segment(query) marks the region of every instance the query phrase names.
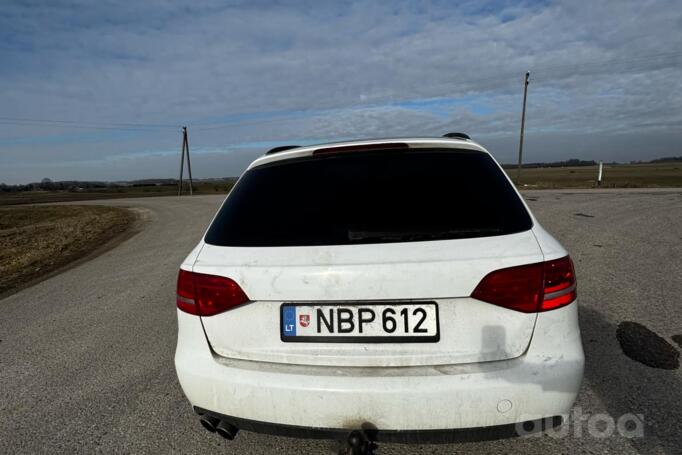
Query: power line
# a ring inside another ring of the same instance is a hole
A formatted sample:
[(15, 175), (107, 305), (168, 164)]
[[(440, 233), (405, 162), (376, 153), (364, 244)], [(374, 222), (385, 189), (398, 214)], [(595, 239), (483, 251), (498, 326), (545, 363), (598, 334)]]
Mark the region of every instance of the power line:
[[(557, 79), (561, 77), (578, 76), (586, 76), (586, 72), (626, 64), (631, 64), (630, 70), (640, 69), (633, 64), (640, 65), (651, 61), (664, 59), (671, 62), (677, 57), (682, 57), (682, 50), (673, 52), (664, 52), (642, 56), (623, 59), (619, 58), (608, 60), (588, 62), (583, 64), (571, 63), (564, 63), (552, 65), (528, 65), (534, 72), (533, 80), (537, 82), (552, 77), (550, 73), (565, 72), (563, 76), (555, 76), (551, 79)], [(371, 104), (363, 103), (352, 103), (339, 108), (332, 108), (324, 110), (304, 110), (294, 111), (282, 116), (274, 116), (269, 119), (219, 122), (204, 126), (200, 123), (193, 123), (197, 125), (192, 129), (201, 131), (219, 129), (250, 124), (267, 124), (291, 120), (292, 114), (306, 114), (313, 117), (320, 117), (342, 109), (360, 109), (367, 110), (400, 103), (400, 101), (392, 100), (388, 102)], [(503, 82), (512, 82), (518, 77), (519, 69), (514, 69), (501, 74), (485, 78), (468, 79), (431, 86), (430, 92), (441, 90), (446, 91), (455, 87), (460, 87), (472, 84), (481, 85)]]
[(669, 52), (637, 57), (626, 59), (614, 59), (603, 61), (598, 61), (582, 63), (578, 62), (557, 64), (556, 65), (540, 66), (535, 69), (534, 73), (546, 74), (552, 71), (566, 71), (570, 70), (575, 74), (579, 75), (585, 73), (590, 70), (604, 68), (626, 64), (630, 65), (630, 70), (641, 69), (651, 69), (649, 68), (637, 68), (638, 65), (658, 60), (659, 61), (671, 62), (682, 56), (682, 50), (675, 52)]
[(0, 125), (17, 126), (25, 126), (44, 127), (57, 128), (74, 129), (97, 130), (122, 131), (149, 132), (162, 132), (167, 130), (144, 128), (122, 127), (91, 126), (83, 125), (64, 125), (56, 123), (54, 124), (7, 121), (0, 121)]
[(73, 124), (98, 126), (102, 125), (109, 126), (138, 127), (161, 128), (175, 128), (179, 127), (178, 125), (166, 124), (136, 123), (101, 122), (80, 121), (64, 120), (31, 119), (29, 118), (0, 117), (0, 120), (5, 121), (9, 121), (45, 123)]
[(0, 125), (28, 126), (51, 127), (73, 129), (109, 130), (124, 131), (160, 131), (174, 129), (179, 129), (178, 125), (162, 124), (128, 123), (100, 122), (83, 122), (67, 120), (54, 120), (25, 118), (5, 117), (0, 117)]
[[(578, 62), (564, 63), (552, 65), (527, 65), (533, 72), (535, 81), (552, 78), (557, 79), (564, 77), (586, 75), (585, 73), (602, 69), (617, 67), (625, 64), (631, 67), (623, 69), (636, 70), (638, 65), (654, 62), (668, 63), (682, 56), (682, 51), (671, 51), (626, 58), (620, 58), (582, 63)], [(179, 130), (181, 124), (136, 123), (126, 122), (84, 122), (68, 120), (0, 117), (0, 125), (48, 127), (75, 129), (151, 132), (156, 131)], [(326, 115), (342, 109), (371, 109), (383, 107), (387, 104), (397, 104), (402, 101), (392, 99), (388, 102), (364, 103), (354, 103), (340, 107), (312, 111), (308, 110), (291, 111), (284, 115), (275, 116), (265, 119), (250, 119), (210, 123), (200, 122), (190, 123), (194, 130), (205, 131), (254, 124), (267, 124), (291, 120), (292, 116), (302, 114), (307, 116), (318, 117)], [(472, 78), (430, 86), (428, 92), (444, 92), (457, 87), (463, 88), (474, 84), (478, 86), (489, 84), (512, 81), (517, 77), (520, 68), (512, 68), (504, 73), (485, 78)], [(555, 73), (565, 73), (559, 75)]]
[[(239, 120), (209, 124), (206, 126), (199, 126), (193, 127), (193, 130), (197, 131), (206, 131), (225, 128), (225, 127), (236, 126), (242, 126), (252, 124), (267, 124), (285, 121), (290, 121), (293, 115), (289, 114), (288, 115), (274, 116), (266, 119), (252, 120)], [(324, 115), (327, 111), (319, 112), (321, 111), (315, 111), (310, 115), (315, 116)], [(294, 114), (299, 114), (303, 112), (311, 112), (309, 111), (295, 111)]]

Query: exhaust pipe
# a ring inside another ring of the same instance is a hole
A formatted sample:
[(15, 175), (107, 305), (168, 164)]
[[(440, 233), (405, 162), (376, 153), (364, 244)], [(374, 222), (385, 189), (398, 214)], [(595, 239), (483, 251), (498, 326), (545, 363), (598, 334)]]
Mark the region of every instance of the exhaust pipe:
[(239, 430), (237, 427), (223, 420), (215, 427), (215, 430), (219, 435), (228, 440), (233, 440), (237, 434)]
[(201, 416), (200, 421), (201, 425), (206, 429), (211, 432), (216, 432), (216, 428), (219, 424), (220, 423), (219, 419), (218, 419), (207, 414), (205, 414)]

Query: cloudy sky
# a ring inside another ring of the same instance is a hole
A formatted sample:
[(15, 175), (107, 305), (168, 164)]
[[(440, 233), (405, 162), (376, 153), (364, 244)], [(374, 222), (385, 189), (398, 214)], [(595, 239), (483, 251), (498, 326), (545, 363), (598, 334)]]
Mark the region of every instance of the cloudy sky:
[(3, 1), (0, 34), (0, 183), (22, 183), (43, 178), (112, 180), (176, 176), (179, 158), (180, 125), (188, 125), (195, 177), (237, 176), (251, 160), (273, 146), (370, 137), (439, 135), (449, 131), (466, 131), (505, 163), (514, 162), (517, 151), (524, 71), (530, 70), (526, 147), (527, 162), (576, 158), (626, 161), (682, 154), (682, 1), (637, 0), (548, 2), (446, 1), (177, 2), (170, 0), (147, 0), (143, 2), (77, 1), (8, 1)]

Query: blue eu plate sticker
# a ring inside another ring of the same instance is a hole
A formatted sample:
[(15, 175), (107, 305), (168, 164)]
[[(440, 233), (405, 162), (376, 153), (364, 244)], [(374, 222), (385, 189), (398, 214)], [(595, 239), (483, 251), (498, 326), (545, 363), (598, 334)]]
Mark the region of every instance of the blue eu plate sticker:
[(285, 336), (296, 336), (296, 306), (285, 306), (282, 310), (282, 334)]

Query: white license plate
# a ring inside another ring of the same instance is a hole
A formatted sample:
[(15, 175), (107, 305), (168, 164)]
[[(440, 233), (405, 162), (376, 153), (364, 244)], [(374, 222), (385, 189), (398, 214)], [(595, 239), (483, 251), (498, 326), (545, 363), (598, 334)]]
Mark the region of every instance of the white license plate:
[(434, 302), (410, 303), (383, 303), (359, 303), (315, 305), (303, 303), (281, 304), (281, 340), (287, 342), (356, 342), (360, 343), (375, 342), (439, 342), (438, 305)]

